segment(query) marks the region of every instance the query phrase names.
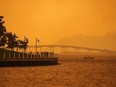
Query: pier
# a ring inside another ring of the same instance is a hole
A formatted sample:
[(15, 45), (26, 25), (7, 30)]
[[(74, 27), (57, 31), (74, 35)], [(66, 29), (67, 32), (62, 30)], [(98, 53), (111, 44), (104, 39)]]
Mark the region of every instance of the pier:
[(28, 66), (43, 65), (53, 65), (58, 64), (58, 58), (56, 54), (45, 52), (38, 53), (34, 54), (36, 53), (30, 53), (32, 52), (28, 53), (18, 52), (16, 51), (8, 50), (0, 48), (0, 66)]

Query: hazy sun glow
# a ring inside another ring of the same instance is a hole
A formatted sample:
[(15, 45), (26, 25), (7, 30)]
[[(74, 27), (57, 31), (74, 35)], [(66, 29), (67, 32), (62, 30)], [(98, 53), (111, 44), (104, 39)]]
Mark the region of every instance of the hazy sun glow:
[(0, 10), (0, 15), (5, 16), (4, 20), (6, 21), (5, 25), (8, 31), (11, 31), (15, 33), (20, 37), (23, 38), (23, 36), (27, 36), (30, 40), (30, 44), (34, 44), (35, 38), (37, 37), (39, 38), (41, 43), (39, 44), (51, 44), (57, 41), (62, 38), (71, 36), (79, 34), (90, 35), (102, 35), (108, 32), (112, 32), (116, 31), (116, 0), (0, 0), (0, 6), (1, 12)]

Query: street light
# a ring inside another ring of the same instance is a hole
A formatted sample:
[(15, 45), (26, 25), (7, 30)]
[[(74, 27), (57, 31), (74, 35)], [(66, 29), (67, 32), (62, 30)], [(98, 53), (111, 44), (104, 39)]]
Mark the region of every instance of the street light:
[(35, 53), (37, 53), (37, 45), (39, 44), (36, 44), (40, 42), (36, 37), (35, 44)]

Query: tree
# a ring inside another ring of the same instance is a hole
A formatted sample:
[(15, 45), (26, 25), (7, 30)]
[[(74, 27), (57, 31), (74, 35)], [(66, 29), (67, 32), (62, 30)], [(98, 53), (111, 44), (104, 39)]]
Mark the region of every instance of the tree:
[(0, 17), (0, 46), (3, 46), (7, 45), (7, 48), (14, 49), (15, 47), (18, 48), (16, 47), (26, 49), (28, 45), (27, 45), (29, 41), (28, 41), (26, 37), (23, 42), (23, 40), (18, 40), (18, 39), (17, 35), (12, 33), (13, 32), (7, 32), (5, 27), (3, 25), (5, 21), (1, 21), (3, 20), (1, 19), (5, 17), (1, 16)]
[(13, 36), (12, 32), (8, 33), (7, 32), (6, 36), (8, 40), (7, 41), (7, 48), (11, 48), (12, 49), (18, 46), (18, 41), (16, 40), (17, 36), (14, 34)]
[(2, 21), (3, 16), (0, 16), (0, 46), (5, 46), (6, 42), (6, 38), (5, 34), (6, 32), (6, 28), (3, 26), (4, 22), (5, 21)]
[(6, 29), (3, 25), (5, 21), (2, 21), (2, 18), (4, 17), (0, 16), (0, 36), (3, 36), (6, 31)]
[(5, 36), (1, 36), (0, 39), (0, 46), (5, 46), (6, 42), (6, 37)]

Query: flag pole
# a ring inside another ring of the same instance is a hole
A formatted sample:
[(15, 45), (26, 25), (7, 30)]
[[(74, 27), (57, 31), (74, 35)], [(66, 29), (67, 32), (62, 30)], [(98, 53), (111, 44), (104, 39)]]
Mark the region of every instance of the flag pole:
[(35, 52), (37, 55), (37, 39), (36, 37), (35, 46)]

